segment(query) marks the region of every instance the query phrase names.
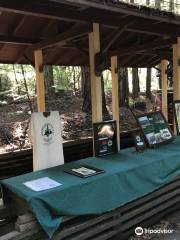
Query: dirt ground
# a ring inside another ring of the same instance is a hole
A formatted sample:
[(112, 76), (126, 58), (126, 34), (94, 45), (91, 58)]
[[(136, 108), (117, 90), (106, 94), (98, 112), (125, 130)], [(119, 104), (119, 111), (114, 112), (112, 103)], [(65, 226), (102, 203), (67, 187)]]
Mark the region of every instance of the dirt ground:
[[(21, 101), (4, 105), (0, 105), (0, 154), (2, 153), (29, 148), (32, 146), (29, 140), (29, 128), (30, 118), (31, 114), (29, 105), (27, 101)], [(81, 97), (79, 97), (68, 95), (66, 95), (61, 98), (54, 100), (50, 100), (46, 101), (46, 111), (59, 111), (60, 115), (61, 121), (63, 128), (62, 136), (64, 141), (79, 139), (79, 138), (92, 136), (92, 128), (91, 115), (82, 112), (82, 103), (83, 101)], [(130, 110), (124, 107), (120, 111), (121, 127), (121, 131), (125, 131), (130, 130), (136, 127), (136, 122)], [(109, 118), (111, 118), (111, 99), (107, 100), (108, 104), (107, 107), (109, 111)], [(33, 111), (37, 111), (36, 103), (36, 99), (32, 100)]]

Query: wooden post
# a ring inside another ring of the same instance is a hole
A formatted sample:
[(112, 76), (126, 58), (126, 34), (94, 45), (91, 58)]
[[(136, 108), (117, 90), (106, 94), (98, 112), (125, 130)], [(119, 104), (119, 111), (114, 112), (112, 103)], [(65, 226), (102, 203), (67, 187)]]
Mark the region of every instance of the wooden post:
[[(173, 47), (173, 93), (174, 91), (173, 96), (174, 100), (180, 100), (180, 80), (179, 82), (180, 76), (180, 67), (179, 63), (180, 57), (180, 37), (178, 37), (177, 40), (177, 44), (174, 44)], [(177, 133), (176, 129), (176, 125), (174, 120), (174, 131), (175, 135)]]
[(112, 83), (112, 107), (113, 119), (116, 120), (117, 126), (117, 141), (118, 151), (120, 151), (120, 134), (119, 117), (119, 99), (118, 82), (118, 71), (117, 56), (112, 56), (111, 59), (111, 65)]
[(166, 70), (167, 72), (168, 61), (166, 60), (162, 60), (160, 66), (161, 70), (161, 74), (162, 90), (162, 111), (166, 119), (168, 120), (168, 100), (167, 96), (168, 84), (167, 74)]
[(173, 45), (173, 80), (174, 96), (174, 100), (180, 100), (180, 80), (179, 82), (180, 76), (180, 67), (179, 63), (180, 57), (180, 37), (178, 37), (178, 39), (177, 44)]
[(42, 50), (36, 50), (35, 53), (35, 66), (36, 76), (37, 92), (37, 104), (38, 112), (45, 112), (45, 89), (44, 84), (43, 67), (43, 59)]
[(97, 77), (95, 74), (95, 62), (94, 58), (96, 53), (100, 52), (100, 41), (99, 24), (95, 23), (93, 23), (93, 32), (89, 34), (89, 49), (90, 65), (90, 69), (91, 87), (91, 94), (92, 112), (92, 121), (93, 123), (102, 121), (102, 96), (101, 81), (101, 77)]

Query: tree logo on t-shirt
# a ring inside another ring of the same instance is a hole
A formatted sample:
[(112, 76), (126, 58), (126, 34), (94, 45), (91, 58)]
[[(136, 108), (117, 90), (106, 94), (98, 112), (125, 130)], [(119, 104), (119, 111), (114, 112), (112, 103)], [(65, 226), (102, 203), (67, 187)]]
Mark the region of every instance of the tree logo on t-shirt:
[(54, 130), (53, 126), (49, 123), (45, 123), (47, 124), (44, 124), (41, 131), (41, 135), (43, 136), (43, 139), (45, 143), (50, 143), (50, 142), (53, 138), (54, 134)]

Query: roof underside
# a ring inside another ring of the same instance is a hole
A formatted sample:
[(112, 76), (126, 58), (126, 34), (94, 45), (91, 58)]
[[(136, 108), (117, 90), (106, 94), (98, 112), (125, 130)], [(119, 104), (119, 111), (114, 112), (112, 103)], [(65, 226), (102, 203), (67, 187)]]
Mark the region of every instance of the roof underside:
[(165, 59), (172, 60), (172, 44), (176, 43), (177, 36), (180, 36), (180, 18), (170, 13), (150, 9), (145, 7), (139, 8), (120, 3), (116, 1), (60, 0), (20, 0), (16, 1), (10, 0), (0, 0), (0, 63), (9, 63), (34, 64), (34, 49), (43, 48), (44, 64), (49, 65), (89, 65), (88, 44), (88, 33), (92, 31), (92, 23), (96, 22), (100, 23), (101, 41), (101, 53), (104, 59), (109, 60), (111, 55), (117, 55), (119, 59), (119, 65), (123, 67), (152, 67), (158, 64), (161, 59)]

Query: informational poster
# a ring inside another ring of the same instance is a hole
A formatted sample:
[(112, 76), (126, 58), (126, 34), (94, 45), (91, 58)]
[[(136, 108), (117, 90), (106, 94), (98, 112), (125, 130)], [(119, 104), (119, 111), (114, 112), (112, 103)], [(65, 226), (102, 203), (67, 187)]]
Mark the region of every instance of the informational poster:
[(42, 178), (41, 178), (34, 180), (23, 183), (24, 185), (34, 191), (42, 191), (50, 189), (61, 186), (62, 184), (57, 182), (52, 179), (48, 177), (44, 177)]
[(106, 122), (94, 123), (93, 127), (94, 135), (94, 142), (95, 156), (102, 156), (115, 153), (117, 152), (117, 134), (116, 125), (116, 121), (104, 121)]
[(151, 147), (167, 142), (171, 141), (173, 139), (173, 135), (170, 128), (163, 115), (161, 112), (150, 112), (152, 113), (145, 114), (137, 117), (137, 120), (140, 126), (143, 131), (144, 135), (149, 146)]

